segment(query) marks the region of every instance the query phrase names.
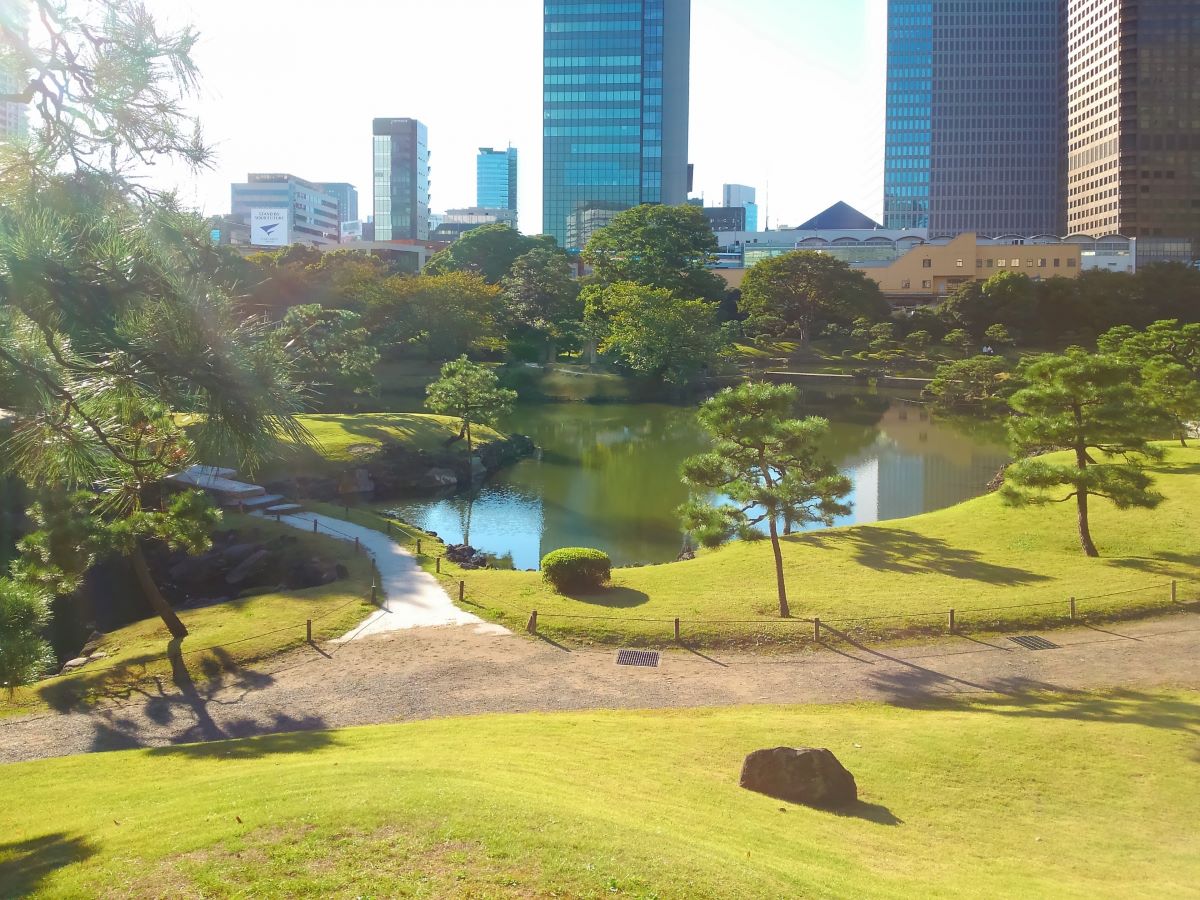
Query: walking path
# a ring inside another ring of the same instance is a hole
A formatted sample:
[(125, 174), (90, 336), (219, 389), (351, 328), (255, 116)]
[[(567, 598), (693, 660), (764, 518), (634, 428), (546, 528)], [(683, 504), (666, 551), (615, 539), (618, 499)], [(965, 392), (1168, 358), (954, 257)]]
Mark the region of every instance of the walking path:
[(381, 578), (380, 587), (383, 595), (381, 609), (338, 641), (343, 642), (407, 629), (446, 626), (467, 627), (472, 634), (486, 635), (509, 634), (508, 630), (458, 608), (434, 577), (420, 568), (414, 556), (381, 532), (329, 517), (308, 512), (301, 514), (281, 516), (279, 522), (306, 531), (312, 531), (315, 519), (322, 534), (347, 542), (357, 541), (374, 559)]
[[(570, 649), (547, 641), (460, 627), (408, 628), (342, 644), (302, 648), (250, 668), (226, 671), (206, 683), (172, 683), (169, 678), (138, 689), (120, 703), (83, 711), (0, 720), (0, 761), (7, 762), (93, 751), (197, 742), (262, 734), (487, 713), (600, 709), (629, 709), (874, 700), (899, 703), (971, 697), (978, 694), (1111, 690), (1110, 702), (1136, 704), (1141, 690), (1172, 686), (1200, 689), (1200, 614), (1184, 613), (1161, 619), (1046, 633), (1060, 649), (1029, 651), (1003, 638), (952, 637), (892, 650), (837, 644), (817, 653), (771, 656), (678, 650), (665, 654), (659, 669), (633, 669), (615, 666), (613, 649)], [(406, 607), (394, 614), (416, 621), (442, 613), (408, 611)], [(1098, 702), (1083, 695), (1081, 705)]]

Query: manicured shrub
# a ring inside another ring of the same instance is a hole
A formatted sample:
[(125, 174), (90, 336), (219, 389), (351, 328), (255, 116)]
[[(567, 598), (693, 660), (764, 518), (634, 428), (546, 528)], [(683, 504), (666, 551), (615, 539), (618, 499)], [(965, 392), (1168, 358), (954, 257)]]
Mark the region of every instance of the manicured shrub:
[(611, 573), (611, 560), (607, 554), (599, 550), (584, 548), (564, 548), (552, 552), (543, 557), (541, 564), (543, 579), (560, 592), (585, 590), (599, 588), (609, 581)]

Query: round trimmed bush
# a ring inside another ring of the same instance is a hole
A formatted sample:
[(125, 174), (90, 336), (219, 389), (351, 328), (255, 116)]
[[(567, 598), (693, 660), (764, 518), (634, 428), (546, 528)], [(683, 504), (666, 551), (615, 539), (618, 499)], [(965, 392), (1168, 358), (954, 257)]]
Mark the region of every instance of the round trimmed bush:
[(609, 581), (611, 573), (611, 560), (607, 554), (598, 550), (586, 548), (563, 548), (549, 553), (541, 560), (542, 578), (560, 592), (577, 591), (600, 588)]

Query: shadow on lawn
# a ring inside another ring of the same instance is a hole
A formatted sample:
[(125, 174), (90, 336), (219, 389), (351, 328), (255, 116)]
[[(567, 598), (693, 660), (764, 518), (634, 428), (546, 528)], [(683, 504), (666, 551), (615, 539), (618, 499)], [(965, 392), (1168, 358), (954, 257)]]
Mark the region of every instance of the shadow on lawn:
[(856, 562), (865, 567), (880, 571), (907, 574), (939, 574), (957, 578), (1007, 586), (1025, 585), (1050, 580), (1045, 576), (1024, 569), (985, 562), (976, 551), (953, 546), (942, 540), (904, 529), (861, 526), (852, 530), (796, 535), (791, 540), (832, 548), (848, 548), (854, 555)]
[[(617, 609), (627, 609), (643, 605), (649, 601), (649, 596), (645, 592), (622, 586), (611, 586), (600, 591), (588, 593), (567, 593), (562, 595), (568, 599), (589, 605)], [(546, 617), (552, 619), (554, 614), (548, 613)]]
[(0, 896), (9, 897), (28, 896), (38, 889), (45, 878), (60, 868), (86, 859), (95, 853), (95, 848), (85, 838), (71, 837), (63, 833), (53, 833), (19, 842), (0, 842)]

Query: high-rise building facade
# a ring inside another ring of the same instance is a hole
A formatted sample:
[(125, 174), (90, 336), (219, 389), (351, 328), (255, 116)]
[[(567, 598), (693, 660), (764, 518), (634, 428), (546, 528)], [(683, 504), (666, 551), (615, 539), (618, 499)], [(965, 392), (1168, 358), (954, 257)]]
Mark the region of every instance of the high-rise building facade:
[(884, 220), (885, 228), (928, 228), (931, 235), (950, 235), (965, 232), (1031, 234), (1060, 232), (1063, 223), (1065, 33), (1061, 0), (889, 0)]
[[(19, 140), (27, 137), (28, 121), (28, 104), (4, 101), (0, 103), (0, 140)], [(28, 31), (29, 9), (27, 0), (0, 0), (0, 22), (5, 30), (25, 35)], [(0, 94), (19, 94), (27, 85), (24, 73), (14, 68), (0, 67)]]
[(321, 189), (337, 198), (339, 209), (339, 220), (342, 224), (359, 221), (359, 202), (357, 189), (349, 183), (335, 183), (325, 182), (317, 184)]
[(496, 150), (492, 148), (480, 148), (477, 160), (477, 208), (516, 211), (518, 207), (518, 152), (516, 148), (510, 147), (505, 150)]
[(1139, 238), (1139, 255), (1144, 262), (1159, 258), (1191, 259), (1200, 253), (1200, 0), (1068, 0), (1068, 134), (1067, 211), (1069, 232), (1091, 235), (1118, 234)]
[(293, 244), (330, 245), (340, 243), (339, 200), (320, 185), (284, 173), (250, 173), (245, 183), (236, 183), (231, 186), (231, 218), (250, 227), (250, 245), (263, 247), (284, 247)]
[(379, 241), (404, 240), (429, 240), (430, 190), (430, 156), (427, 127), (422, 123), (412, 118), (381, 118), (373, 120), (374, 240)]
[(547, 0), (544, 11), (544, 169), (543, 230), (568, 249), (581, 249), (592, 231), (619, 211), (644, 203), (679, 205), (687, 199), (691, 0)]
[(731, 208), (741, 208), (746, 210), (744, 231), (758, 231), (758, 209), (756, 201), (756, 188), (748, 186), (735, 184), (724, 184), (723, 189), (723, 206)]

